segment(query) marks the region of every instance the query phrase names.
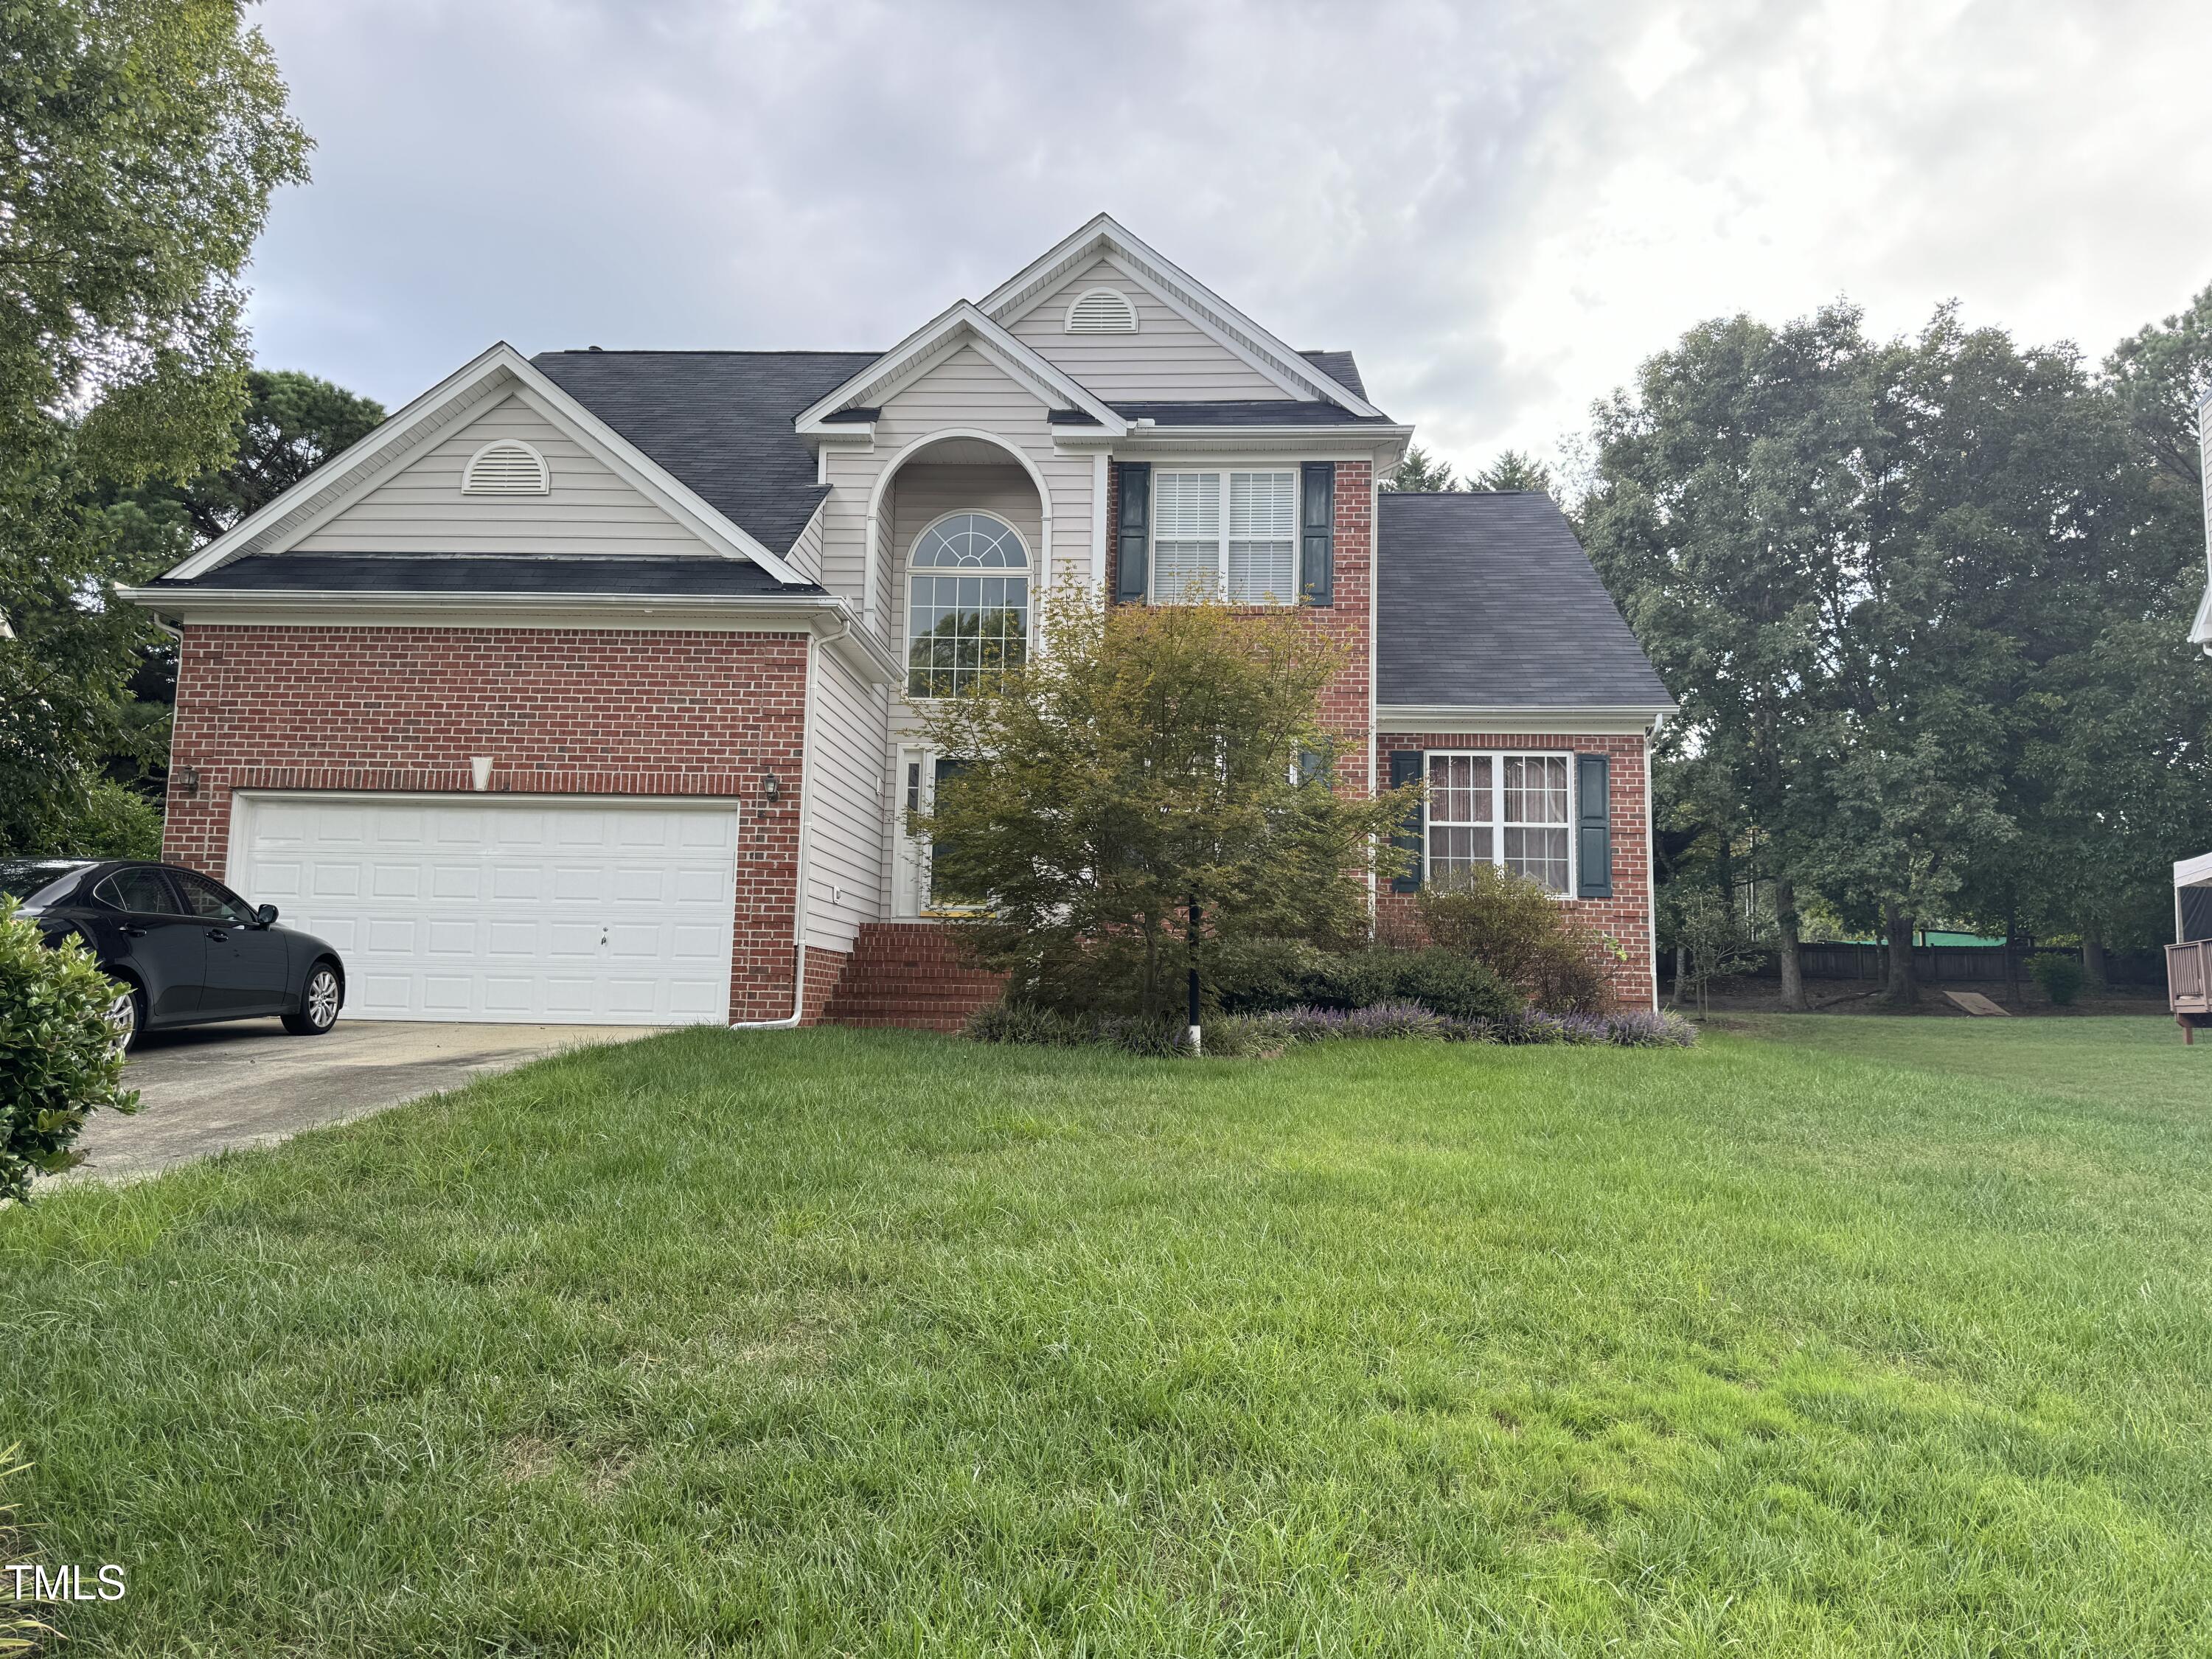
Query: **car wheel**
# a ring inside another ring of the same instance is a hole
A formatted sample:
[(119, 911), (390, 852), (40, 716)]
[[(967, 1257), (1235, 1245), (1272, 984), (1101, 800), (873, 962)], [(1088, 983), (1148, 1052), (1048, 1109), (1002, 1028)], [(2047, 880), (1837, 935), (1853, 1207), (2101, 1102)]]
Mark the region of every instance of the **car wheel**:
[(106, 1011), (106, 1018), (114, 1048), (119, 1052), (127, 1053), (135, 1046), (144, 1025), (143, 997), (136, 988), (124, 981), (116, 981), (114, 995)]
[(342, 1000), (342, 988), (336, 970), (327, 963), (318, 963), (309, 974), (298, 1012), (283, 1017), (285, 1029), (293, 1035), (319, 1036), (330, 1030), (337, 1019)]

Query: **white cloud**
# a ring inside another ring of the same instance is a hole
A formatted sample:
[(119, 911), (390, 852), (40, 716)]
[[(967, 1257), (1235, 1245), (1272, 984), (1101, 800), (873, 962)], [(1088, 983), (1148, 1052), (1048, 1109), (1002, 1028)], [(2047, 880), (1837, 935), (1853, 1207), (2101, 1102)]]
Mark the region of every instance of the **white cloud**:
[(1297, 344), (1355, 349), (1376, 399), (1463, 465), (1510, 443), (1545, 451), (1644, 357), (1701, 318), (1741, 308), (1779, 319), (1848, 292), (1882, 329), (1911, 329), (1944, 297), (2030, 338), (2075, 337), (2094, 353), (2212, 280), (2212, 189), (2192, 143), (2197, 66), (2212, 54), (2212, 8), (2142, 1), (2084, 9), (2054, 0), (1640, 5), (1231, 3), (1014, 8), (989, 3), (708, 4), (708, 0), (272, 0), (258, 13), (319, 145), (316, 183), (282, 200), (255, 270), (259, 355), (399, 401), (487, 343), (847, 348), (887, 345), (960, 294), (976, 295), (1102, 207)]

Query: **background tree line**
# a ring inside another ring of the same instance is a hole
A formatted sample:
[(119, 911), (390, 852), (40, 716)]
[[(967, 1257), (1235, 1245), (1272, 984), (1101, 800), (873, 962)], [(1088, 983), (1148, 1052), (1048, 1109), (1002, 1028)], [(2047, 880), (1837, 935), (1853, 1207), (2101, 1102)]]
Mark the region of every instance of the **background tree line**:
[(153, 852), (174, 668), (167, 642), (141, 610), (113, 601), (112, 590), (158, 574), (377, 423), (380, 407), (307, 375), (251, 371), (242, 272), (276, 188), (307, 179), (307, 137), (290, 118), (272, 55), (235, 0), (37, 0), (0, 16), (0, 854)]
[(2134, 334), (2094, 366), (2069, 344), (2027, 348), (1997, 328), (1968, 329), (1948, 305), (1913, 338), (1874, 338), (1847, 304), (1777, 327), (1742, 315), (1699, 325), (1595, 410), (1591, 474), (1572, 509), (1596, 565), (1682, 708), (1659, 748), (1656, 804), (1665, 926), (1678, 936), (1741, 915), (1736, 895), (1747, 873), (1766, 884), (1786, 1005), (1804, 1006), (1798, 946), (1805, 914), (1887, 939), (1889, 998), (1913, 1001), (1912, 933), (1924, 925), (2079, 936), (2094, 980), (2108, 945), (2144, 945), (2167, 935), (2172, 860), (2212, 847), (2212, 667), (2185, 638), (2206, 575), (2195, 410), (2212, 382), (2212, 288), (2184, 312)]

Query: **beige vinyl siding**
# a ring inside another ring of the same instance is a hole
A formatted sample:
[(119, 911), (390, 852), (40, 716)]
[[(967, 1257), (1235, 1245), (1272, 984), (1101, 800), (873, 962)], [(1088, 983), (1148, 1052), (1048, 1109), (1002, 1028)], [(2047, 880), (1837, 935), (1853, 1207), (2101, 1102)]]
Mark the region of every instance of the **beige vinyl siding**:
[[(870, 498), (878, 477), (907, 451), (933, 434), (954, 428), (989, 433), (1020, 453), (1044, 478), (1051, 524), (1052, 547), (1041, 552), (1042, 514), (1036, 514), (1035, 528), (1016, 519), (1035, 558), (1048, 557), (1054, 579), (1089, 576), (1091, 562), (1093, 464), (1090, 456), (1055, 454), (1043, 402), (970, 345), (963, 344), (883, 403), (871, 449), (830, 448), (828, 476), (834, 492), (825, 510), (822, 581), (863, 608), (878, 637), (897, 648), (892, 618), (903, 575), (903, 564), (870, 571), (866, 531)], [(887, 493), (883, 507), (881, 556), (895, 545), (896, 496)], [(910, 465), (932, 465), (927, 450), (916, 450)]]
[(799, 536), (783, 556), (794, 571), (806, 580), (821, 580), (823, 526), (826, 505), (824, 508), (818, 508)]
[[(1062, 283), (1011, 324), (1009, 331), (1107, 402), (1288, 399), (1291, 395), (1149, 291), (1102, 259)], [(1096, 286), (1111, 288), (1128, 296), (1137, 311), (1139, 329), (1133, 334), (1069, 335), (1063, 331), (1068, 306), (1083, 292)]]
[(814, 729), (809, 735), (809, 764), (812, 769), (805, 938), (809, 946), (849, 951), (860, 925), (885, 915), (888, 902), (884, 804), (888, 798), (884, 766), (888, 690), (864, 684), (829, 652), (817, 650)]
[[(320, 553), (431, 553), (713, 556), (707, 546), (544, 416), (520, 394), (511, 394), (434, 444), (294, 546), (298, 551)], [(548, 464), (550, 488), (545, 495), (465, 495), (460, 486), (467, 461), (483, 444), (502, 438), (520, 439), (538, 449)]]

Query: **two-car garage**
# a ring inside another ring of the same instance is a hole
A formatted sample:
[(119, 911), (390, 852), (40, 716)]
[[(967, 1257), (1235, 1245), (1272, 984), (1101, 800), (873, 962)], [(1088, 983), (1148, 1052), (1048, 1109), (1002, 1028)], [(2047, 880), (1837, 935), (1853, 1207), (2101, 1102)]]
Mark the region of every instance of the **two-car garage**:
[(228, 879), (250, 902), (277, 904), (283, 921), (330, 940), (345, 957), (348, 1018), (400, 1020), (659, 1024), (725, 1022), (729, 1018), (739, 814), (733, 801), (552, 799), (520, 794), (397, 796), (240, 793), (233, 798)]

